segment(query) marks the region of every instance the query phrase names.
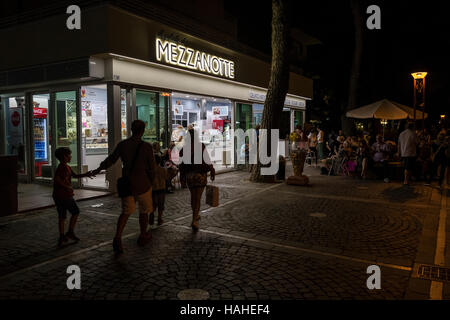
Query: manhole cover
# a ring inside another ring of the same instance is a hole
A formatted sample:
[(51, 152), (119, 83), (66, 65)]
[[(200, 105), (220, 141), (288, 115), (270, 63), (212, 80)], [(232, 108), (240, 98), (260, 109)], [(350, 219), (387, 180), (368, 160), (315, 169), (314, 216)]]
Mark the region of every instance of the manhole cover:
[(428, 265), (419, 265), (418, 272), (417, 274), (419, 278), (432, 280), (439, 281), (450, 281), (450, 268)]
[(311, 217), (320, 218), (326, 218), (327, 216), (327, 214), (323, 213), (311, 213), (310, 215)]
[(207, 291), (200, 289), (186, 289), (181, 291), (180, 291), (177, 296), (180, 300), (205, 300), (209, 299), (209, 294)]

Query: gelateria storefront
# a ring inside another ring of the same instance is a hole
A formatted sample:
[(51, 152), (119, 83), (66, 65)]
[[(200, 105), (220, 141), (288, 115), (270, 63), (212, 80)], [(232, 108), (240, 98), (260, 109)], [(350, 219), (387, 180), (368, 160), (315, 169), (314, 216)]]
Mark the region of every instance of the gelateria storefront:
[[(231, 138), (231, 129), (241, 129), (246, 130), (256, 127), (261, 121), (263, 106), (260, 102), (244, 101), (239, 102), (228, 98), (190, 93), (158, 91), (123, 86), (119, 88), (118, 101), (114, 102), (120, 109), (120, 118), (116, 126), (112, 127), (110, 122), (115, 120), (108, 117), (114, 95), (108, 95), (108, 90), (115, 90), (110, 84), (81, 85), (74, 90), (52, 91), (45, 93), (1, 94), (1, 148), (2, 154), (18, 156), (21, 181), (51, 184), (56, 167), (58, 163), (54, 156), (54, 150), (62, 146), (70, 148), (72, 152), (72, 159), (70, 165), (74, 171), (84, 172), (95, 169), (107, 156), (111, 149), (109, 143), (111, 130), (125, 140), (130, 134), (130, 123), (135, 119), (141, 119), (147, 124), (143, 139), (148, 142), (160, 144), (162, 150), (167, 149), (171, 142), (179, 142), (186, 133), (187, 128), (192, 127), (199, 131), (201, 140), (205, 144), (213, 164), (218, 171), (234, 167), (237, 157), (242, 157), (242, 146), (235, 146)], [(74, 183), (80, 187), (108, 189), (110, 184), (108, 175), (103, 173), (92, 179), (75, 179)], [(291, 109), (286, 105), (283, 112), (283, 131), (288, 131), (292, 129), (290, 122)]]

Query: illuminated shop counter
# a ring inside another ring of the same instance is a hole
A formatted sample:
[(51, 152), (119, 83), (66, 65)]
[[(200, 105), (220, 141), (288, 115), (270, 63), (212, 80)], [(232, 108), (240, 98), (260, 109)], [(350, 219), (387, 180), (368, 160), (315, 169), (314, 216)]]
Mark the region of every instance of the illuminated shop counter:
[(108, 144), (107, 139), (103, 138), (86, 138), (84, 146), (86, 151), (86, 155), (107, 154), (108, 152)]

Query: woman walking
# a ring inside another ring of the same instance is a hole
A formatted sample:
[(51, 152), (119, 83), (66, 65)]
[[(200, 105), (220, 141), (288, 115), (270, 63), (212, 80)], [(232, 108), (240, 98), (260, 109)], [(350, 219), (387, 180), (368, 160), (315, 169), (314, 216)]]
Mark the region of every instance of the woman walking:
[[(211, 181), (215, 180), (215, 170), (212, 164), (208, 164), (210, 162), (207, 151), (205, 152), (206, 146), (201, 142), (202, 158), (202, 163), (195, 163), (194, 147), (195, 143), (200, 143), (198, 138), (194, 140), (195, 133), (193, 129), (189, 129), (188, 134), (190, 139), (186, 141), (180, 153), (181, 164), (180, 165), (180, 173), (185, 174), (187, 185), (191, 195), (191, 205), (193, 213), (192, 226), (193, 231), (198, 231), (199, 227), (198, 222), (200, 218), (199, 214), (202, 194), (207, 183), (207, 172), (210, 172)], [(189, 157), (190, 153), (190, 161), (186, 161), (185, 157)]]

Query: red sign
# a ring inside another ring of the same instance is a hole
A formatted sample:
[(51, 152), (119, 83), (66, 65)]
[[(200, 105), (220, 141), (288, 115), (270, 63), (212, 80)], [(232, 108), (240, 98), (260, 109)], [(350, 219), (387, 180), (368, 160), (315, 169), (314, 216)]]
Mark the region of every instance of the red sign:
[(11, 120), (12, 124), (16, 127), (20, 124), (20, 113), (18, 111), (14, 111), (11, 116)]
[(215, 129), (221, 132), (223, 132), (223, 128), (224, 124), (223, 120), (213, 120), (212, 123), (212, 129)]
[(33, 109), (34, 117), (37, 118), (46, 118), (47, 116), (47, 108), (42, 108), (34, 107)]

